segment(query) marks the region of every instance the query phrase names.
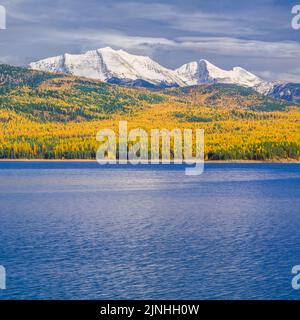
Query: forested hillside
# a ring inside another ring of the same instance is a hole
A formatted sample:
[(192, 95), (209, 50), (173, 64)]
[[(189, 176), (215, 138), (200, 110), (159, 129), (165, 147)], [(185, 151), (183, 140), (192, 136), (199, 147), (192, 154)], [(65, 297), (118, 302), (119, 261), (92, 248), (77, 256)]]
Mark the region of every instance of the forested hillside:
[(300, 159), (300, 109), (297, 105), (264, 96), (251, 89), (235, 85), (220, 84), (157, 90), (130, 88), (82, 78), (39, 72), (0, 64), (0, 158), (88, 159), (95, 158), (95, 153), (99, 145), (95, 137), (97, 132), (103, 128), (117, 128), (118, 120), (127, 120), (131, 128), (141, 127), (149, 130), (153, 128), (205, 128), (206, 159), (219, 160), (239, 159), (252, 160)]

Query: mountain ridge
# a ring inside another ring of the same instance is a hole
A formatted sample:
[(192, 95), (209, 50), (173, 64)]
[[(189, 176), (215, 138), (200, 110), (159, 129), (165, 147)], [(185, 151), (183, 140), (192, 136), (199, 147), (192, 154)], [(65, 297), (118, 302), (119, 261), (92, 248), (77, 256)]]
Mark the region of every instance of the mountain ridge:
[[(300, 103), (299, 93), (300, 85), (296, 83), (276, 82), (267, 81), (239, 66), (234, 67), (230, 70), (224, 70), (213, 64), (207, 60), (203, 59), (187, 63), (174, 70), (166, 68), (147, 56), (135, 55), (129, 53), (121, 49), (116, 51), (110, 47), (102, 48), (88, 51), (82, 54), (65, 54), (36, 61), (29, 64), (31, 69), (55, 73), (61, 73), (93, 79), (97, 79), (105, 82), (110, 83), (134, 87), (157, 88), (180, 87), (202, 84), (224, 83), (241, 85), (252, 88), (262, 94), (279, 99)], [(292, 87), (293, 94), (288, 91), (288, 87)]]
[(218, 67), (214, 65), (205, 59), (201, 59), (201, 60), (188, 63), (175, 70), (175, 72), (185, 78), (187, 83), (190, 85), (202, 84), (211, 83), (219, 83), (236, 84), (252, 88), (261, 93), (264, 93), (271, 88), (271, 84), (263, 80), (252, 73), (243, 68), (239, 67), (234, 67), (230, 70), (225, 70)]
[(114, 85), (102, 81), (67, 75), (49, 73), (5, 65), (0, 65), (0, 108), (13, 111), (44, 121), (74, 121), (102, 119), (107, 117), (116, 112), (127, 113), (147, 105), (166, 103), (209, 107), (217, 109), (229, 109), (261, 111), (284, 111), (295, 104), (265, 96), (250, 88), (232, 84), (208, 84), (151, 90), (144, 88), (129, 88), (125, 86)]
[(232, 84), (208, 84), (153, 90), (114, 85), (101, 81), (61, 74), (48, 73), (0, 64), (0, 159), (95, 159), (99, 143), (96, 139), (97, 132), (102, 128), (116, 129), (119, 121), (128, 121), (129, 128), (142, 128), (149, 133), (153, 128), (174, 130), (174, 128), (195, 130), (201, 128), (205, 130), (205, 159), (210, 160), (257, 160), (300, 159), (299, 129), (300, 123), (300, 108), (294, 104), (265, 96), (250, 88)]
[(136, 81), (142, 80), (153, 85), (160, 87), (184, 86), (186, 84), (176, 74), (175, 72), (164, 67), (154, 61), (150, 57), (144, 56), (132, 55), (123, 50), (114, 50), (108, 46), (97, 50), (87, 51), (86, 53), (73, 55), (69, 54), (64, 54), (60, 56), (52, 57), (30, 63), (29, 66), (31, 69), (49, 72), (55, 72), (64, 73), (76, 76), (81, 76), (93, 79), (97, 79), (109, 83), (119, 79), (120, 85), (123, 81), (126, 84)]

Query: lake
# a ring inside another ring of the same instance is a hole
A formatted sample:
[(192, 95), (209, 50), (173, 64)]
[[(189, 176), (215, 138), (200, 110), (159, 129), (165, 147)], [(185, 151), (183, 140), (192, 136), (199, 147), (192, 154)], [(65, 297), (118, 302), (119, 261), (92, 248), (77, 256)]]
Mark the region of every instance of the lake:
[(0, 299), (300, 299), (300, 292), (291, 288), (292, 266), (300, 264), (300, 164), (260, 164), (212, 163), (206, 164), (204, 173), (199, 176), (186, 176), (182, 165), (158, 166), (137, 165), (102, 166), (91, 162), (0, 162), (0, 196), (1, 202), (0, 225), (0, 264), (6, 268), (7, 278), (7, 289), (0, 292)]

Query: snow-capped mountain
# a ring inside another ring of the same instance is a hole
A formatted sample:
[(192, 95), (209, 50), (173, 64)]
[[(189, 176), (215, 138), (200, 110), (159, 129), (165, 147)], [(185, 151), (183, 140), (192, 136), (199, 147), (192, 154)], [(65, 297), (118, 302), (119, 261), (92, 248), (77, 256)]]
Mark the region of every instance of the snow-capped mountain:
[(224, 70), (214, 65), (206, 60), (202, 59), (202, 60), (192, 62), (185, 64), (179, 68), (175, 70), (178, 76), (185, 80), (188, 85), (207, 84), (218, 83), (237, 84), (239, 85), (253, 88), (261, 93), (265, 93), (271, 89), (273, 85), (268, 82), (263, 80), (257, 76), (244, 69), (240, 67), (235, 67), (231, 70)]
[[(236, 67), (228, 71), (220, 68), (205, 60), (201, 60), (188, 63), (175, 70), (171, 70), (164, 67), (146, 56), (139, 56), (130, 54), (122, 50), (114, 50), (109, 47), (100, 49), (86, 52), (87, 53), (75, 55), (67, 54), (38, 61), (30, 64), (30, 68), (43, 71), (69, 74), (77, 76), (81, 76), (94, 79), (98, 79), (103, 81), (123, 84), (152, 85), (161, 87), (172, 86), (182, 86), (215, 83), (223, 83), (238, 84), (244, 86), (251, 87), (265, 92), (270, 89), (270, 84), (255, 75), (240, 67)], [(262, 85), (265, 88), (261, 89)]]
[(87, 53), (75, 55), (67, 54), (42, 60), (35, 62), (29, 64), (30, 68), (43, 71), (69, 74), (79, 76), (97, 79), (107, 82), (131, 85), (154, 86), (164, 87), (177, 86), (182, 86), (186, 85), (182, 79), (175, 72), (160, 65), (147, 56), (141, 56), (129, 54), (123, 50), (114, 50), (109, 47), (100, 49), (86, 52)]
[(300, 103), (300, 84), (298, 83), (278, 83), (273, 86), (272, 90), (268, 93), (268, 96), (270, 96), (274, 98), (286, 100), (292, 102)]
[(219, 83), (234, 84), (252, 88), (262, 94), (291, 101), (299, 102), (300, 84), (290, 84), (270, 82), (264, 80), (252, 73), (240, 67), (235, 67), (230, 70), (224, 70), (203, 59), (185, 64), (176, 70), (172, 70), (162, 66), (149, 57), (130, 54), (123, 50), (115, 50), (108, 47), (96, 50), (90, 51), (83, 54), (64, 54), (60, 56), (45, 59), (35, 62), (30, 63), (30, 68), (43, 71), (68, 74), (95, 79), (111, 83), (133, 86), (161, 88), (167, 87), (184, 86)]

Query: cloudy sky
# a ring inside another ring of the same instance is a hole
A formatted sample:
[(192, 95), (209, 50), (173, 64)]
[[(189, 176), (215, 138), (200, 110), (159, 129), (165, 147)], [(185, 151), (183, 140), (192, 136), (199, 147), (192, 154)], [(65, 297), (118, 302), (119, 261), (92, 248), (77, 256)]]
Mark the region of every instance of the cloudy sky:
[(300, 81), (300, 30), (293, 30), (291, 26), (292, 8), (299, 0), (205, 0), (92, 0), (0, 0), (0, 4), (7, 8), (7, 30), (0, 30), (0, 62), (16, 65), (24, 65), (36, 60), (65, 53), (80, 53), (88, 50), (109, 46), (116, 49), (121, 48), (135, 54), (149, 55), (164, 66), (174, 68), (193, 60), (204, 58), (223, 68), (230, 68), (234, 66), (241, 66), (267, 79), (277, 80)]

